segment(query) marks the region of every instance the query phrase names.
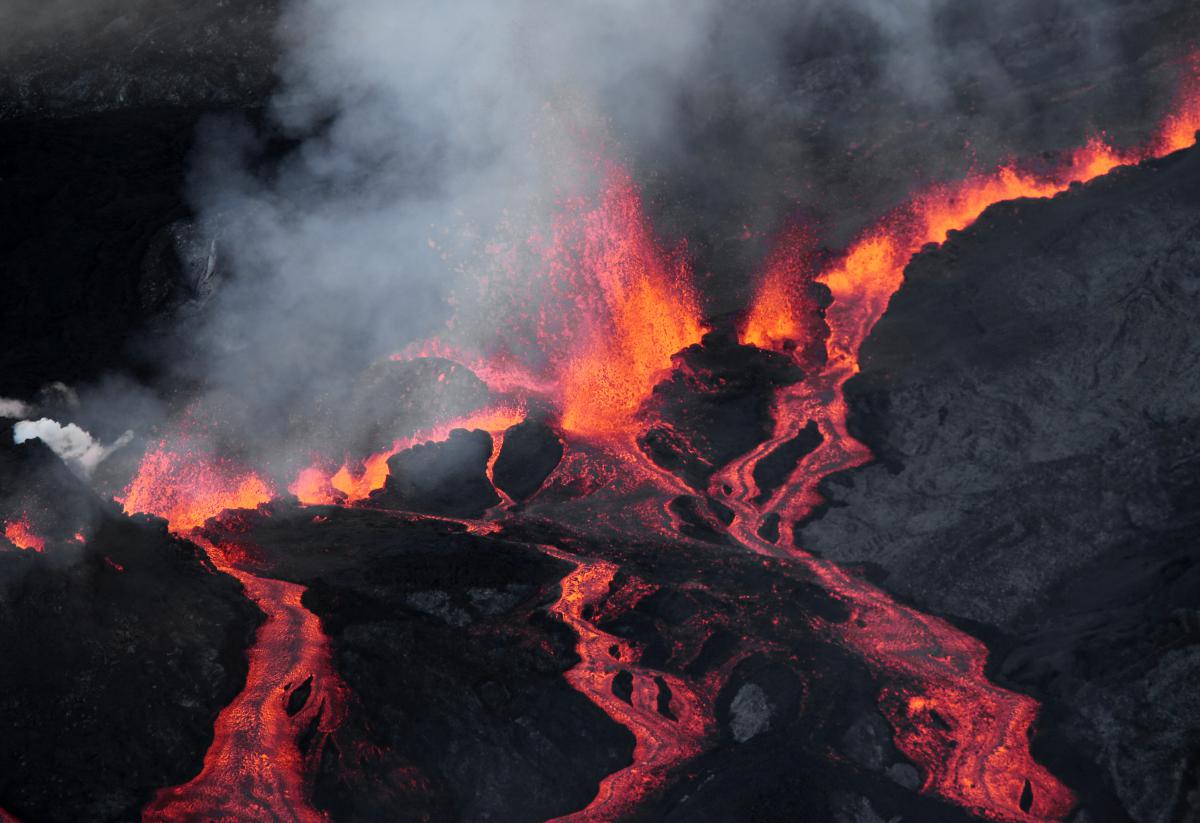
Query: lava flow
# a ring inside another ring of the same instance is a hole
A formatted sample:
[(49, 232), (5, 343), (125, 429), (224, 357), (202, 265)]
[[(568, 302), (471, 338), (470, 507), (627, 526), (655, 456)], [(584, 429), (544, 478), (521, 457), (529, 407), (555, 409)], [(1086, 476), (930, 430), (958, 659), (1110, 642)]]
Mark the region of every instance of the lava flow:
[[(229, 463), (160, 445), (147, 453), (122, 502), (127, 512), (143, 512), (165, 517), (173, 534), (187, 536), (203, 548), (216, 568), (240, 580), (249, 598), (267, 615), (249, 652), (249, 669), (244, 690), (218, 715), (213, 740), (199, 774), (187, 784), (161, 790), (142, 814), (145, 820), (180, 821), (226, 819), (276, 821), (320, 821), (326, 818), (309, 804), (307, 780), (325, 737), (338, 725), (342, 708), (342, 687), (333, 670), (329, 644), (317, 618), (301, 604), (304, 586), (260, 577), (234, 565), (242, 553), (236, 545), (217, 544), (204, 538), (196, 529), (225, 510), (256, 507), (272, 498), (271, 488), (264, 480)], [(300, 709), (289, 712), (290, 696), (304, 683), (311, 683), (311, 693)], [(305, 755), (298, 746), (297, 737), (309, 727), (317, 729), (316, 743)]]
[[(698, 693), (680, 677), (637, 665), (638, 651), (632, 643), (600, 630), (583, 617), (585, 609), (598, 607), (606, 597), (619, 567), (609, 562), (583, 560), (545, 546), (545, 552), (577, 566), (561, 583), (561, 596), (551, 610), (577, 633), (580, 662), (565, 675), (569, 683), (636, 736), (632, 764), (602, 779), (596, 796), (586, 808), (555, 820), (576, 822), (607, 821), (621, 818), (662, 785), (670, 768), (699, 754), (713, 730), (712, 695)], [(612, 684), (620, 672), (632, 674), (632, 691), (628, 702), (615, 695)], [(670, 711), (660, 709), (664, 690)]]
[[(924, 788), (991, 819), (1006, 821), (1062, 820), (1075, 803), (1071, 792), (1031, 758), (1028, 734), (1039, 709), (1034, 699), (1002, 689), (986, 680), (986, 646), (942, 620), (898, 605), (878, 589), (782, 540), (780, 544), (766, 542), (757, 533), (762, 517), (773, 513), (793, 523), (805, 517), (822, 501), (816, 486), (825, 476), (863, 464), (872, 456), (867, 448), (847, 433), (843, 385), (859, 371), (858, 351), (901, 283), (908, 260), (927, 243), (942, 243), (948, 231), (966, 228), (992, 203), (1022, 197), (1048, 197), (1126, 164), (1153, 158), (1192, 145), (1200, 122), (1200, 93), (1194, 76), (1175, 112), (1168, 117), (1156, 138), (1143, 148), (1121, 151), (1095, 140), (1067, 156), (1059, 169), (1039, 174), (1013, 166), (928, 191), (865, 232), (835, 264), (819, 274), (796, 270), (791, 280), (776, 273), (764, 278), (740, 335), (743, 342), (785, 348), (804, 340), (789, 340), (796, 323), (790, 314), (813, 309), (802, 296), (804, 283), (813, 279), (829, 288), (833, 299), (825, 314), (829, 331), (827, 364), (805, 384), (780, 390), (775, 401), (775, 436), (715, 475), (711, 489), (716, 495), (730, 488), (727, 499), (736, 513), (730, 531), (747, 547), (763, 554), (793, 557), (852, 608), (852, 620), (829, 627), (843, 642), (867, 659), (890, 684), (884, 689), (880, 705), (892, 725), (897, 746), (924, 770)], [(795, 436), (810, 420), (818, 425), (824, 441), (801, 461), (787, 482), (760, 507), (753, 468), (777, 447)]]

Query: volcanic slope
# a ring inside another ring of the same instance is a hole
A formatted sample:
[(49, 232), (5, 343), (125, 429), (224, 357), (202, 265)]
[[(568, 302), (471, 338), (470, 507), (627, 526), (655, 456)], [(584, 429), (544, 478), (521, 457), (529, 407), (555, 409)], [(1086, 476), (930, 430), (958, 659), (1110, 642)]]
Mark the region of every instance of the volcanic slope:
[(798, 529), (797, 542), (837, 561), (865, 563), (876, 570), (884, 587), (921, 609), (964, 621), (993, 648), (989, 669), (997, 681), (1046, 699), (1036, 752), (1055, 772), (1078, 787), (1102, 820), (1158, 820), (1196, 804), (1194, 754), (1200, 735), (1200, 648), (1195, 606), (1200, 595), (1196, 529), (1200, 500), (1200, 345), (1193, 334), (1200, 315), (1200, 151), (1192, 149), (1134, 168), (1125, 168), (1053, 199), (1001, 203), (989, 209), (972, 227), (912, 259), (903, 285), (861, 350), (862, 373), (846, 386), (852, 431), (872, 448), (877, 462), (830, 479), (822, 486), (830, 505)]

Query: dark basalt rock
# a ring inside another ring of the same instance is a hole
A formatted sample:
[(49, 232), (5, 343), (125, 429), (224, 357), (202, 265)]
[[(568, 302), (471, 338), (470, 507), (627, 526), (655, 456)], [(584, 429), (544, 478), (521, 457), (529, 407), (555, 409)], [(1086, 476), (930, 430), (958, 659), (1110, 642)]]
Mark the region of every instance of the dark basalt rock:
[(262, 617), (233, 579), (215, 571), (197, 546), (169, 536), (162, 521), (128, 517), (89, 493), (39, 442), (20, 446), (0, 445), (0, 485), (18, 495), (5, 497), (3, 519), (24, 513), (47, 542), (44, 553), (16, 550), (0, 537), (0, 716), (4, 717), (4, 745), (0, 747), (0, 807), (24, 821), (132, 820), (158, 788), (184, 783), (199, 771), (219, 712), (241, 689), (248, 669), (244, 654)]
[(786, 482), (803, 457), (817, 448), (824, 440), (815, 422), (810, 422), (794, 437), (782, 443), (755, 466), (753, 476), (760, 493), (757, 498), (757, 502), (762, 503), (769, 499), (772, 493)]
[(5, 367), (0, 370), (0, 396), (28, 396), (46, 382), (88, 379), (104, 369), (128, 364), (133, 333), (186, 294), (178, 258), (164, 231), (188, 214), (183, 195), (183, 182), (199, 111), (156, 110), (89, 114), (65, 121), (0, 121), (0, 219), (6, 227), (0, 245), (6, 275), (0, 281), (0, 327), (4, 328)]
[(487, 476), (487, 464), (491, 457), (493, 442), (487, 431), (455, 429), (446, 441), (418, 445), (393, 455), (388, 461), (389, 475), (384, 487), (371, 495), (372, 504), (382, 507), (458, 517), (477, 517), (501, 501)]
[(680, 476), (694, 488), (705, 489), (711, 475), (728, 461), (747, 452), (770, 435), (772, 420), (770, 414), (774, 388), (800, 381), (804, 375), (788, 356), (740, 345), (726, 332), (707, 333), (701, 343), (687, 348), (673, 358), (674, 367), (669, 377), (656, 386), (645, 413), (648, 425), (638, 444), (655, 462)]
[(1200, 307), (1200, 151), (1193, 149), (1135, 169), (1125, 169), (1052, 200), (1005, 203), (992, 208), (970, 229), (914, 259), (901, 289), (862, 349), (863, 373), (847, 386), (853, 429), (883, 461), (849, 473), (850, 483), (823, 485), (835, 505), (800, 530), (799, 542), (837, 560), (868, 560), (884, 572), (883, 585), (925, 610), (970, 619), (976, 634), (996, 633), (990, 662), (995, 676), (1048, 701), (1035, 752), (1080, 793), (1095, 819), (1163, 820), (1172, 809), (1187, 808), (1187, 777), (1200, 736), (1200, 703), (1192, 686), (1200, 676), (1200, 646), (1174, 614), (1200, 603), (1200, 557), (1194, 540), (1200, 516), (1200, 379), (1194, 366), (1200, 355), (1195, 329)]
[[(315, 802), (339, 820), (450, 820), (541, 821), (587, 806), (601, 778), (630, 762), (633, 737), (567, 683), (564, 673), (576, 664), (574, 632), (547, 615), (545, 607), (557, 597), (556, 584), (572, 567), (533, 548), (507, 540), (473, 535), (455, 523), (373, 510), (275, 508), (270, 517), (250, 514), (241, 521), (248, 529), (237, 537), (255, 545), (268, 567), (263, 572), (310, 586), (303, 604), (318, 615), (332, 643), (336, 668), (353, 696), (350, 714), (327, 747), (315, 783)], [(330, 552), (328, 546), (353, 546), (355, 550)]]
[(497, 487), (513, 499), (519, 501), (526, 499), (539, 489), (562, 459), (563, 446), (556, 432), (544, 423), (536, 420), (527, 420), (508, 429), (504, 434), (502, 447), (493, 467), (493, 479)]

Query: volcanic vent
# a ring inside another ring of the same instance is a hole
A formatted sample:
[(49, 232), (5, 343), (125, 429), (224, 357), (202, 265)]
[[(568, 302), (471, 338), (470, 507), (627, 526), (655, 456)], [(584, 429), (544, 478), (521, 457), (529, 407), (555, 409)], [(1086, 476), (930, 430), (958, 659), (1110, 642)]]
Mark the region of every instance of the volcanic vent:
[[(652, 107), (629, 102), (643, 129), (598, 117), (613, 91), (561, 52), (583, 47), (554, 13), (516, 36), (473, 39), (481, 65), (510, 69), (533, 90), (509, 92), (479, 71), (442, 76), (418, 40), (445, 45), (442, 16), (405, 18), (403, 50), (371, 27), (394, 16), (372, 2), (350, 12), (297, 2), (282, 19), (291, 44), (269, 112), (202, 125), (189, 196), (196, 212), (166, 227), (179, 251), (173, 296), (147, 306), (123, 376), (0, 403), (4, 415), (39, 422), (40, 436), (1, 445), (0, 709), (12, 734), (0, 747), (2, 820), (499, 821), (1151, 821), (1196, 816), (1198, 707), (1186, 686), (1197, 675), (1196, 426), (1193, 338), (1200, 253), (1200, 63), (1172, 45), (1170, 104), (1138, 127), (956, 174), (908, 172), (903, 197), (867, 192), (851, 203), (768, 210), (729, 230), (742, 252), (704, 226), (730, 205), (712, 192), (680, 201), (706, 213), (689, 225), (660, 196), (677, 148), (656, 155)], [(644, 73), (684, 65), (715, 28), (639, 47)], [(564, 70), (561, 87), (544, 79), (495, 43), (520, 43)], [(754, 275), (733, 288), (710, 264), (754, 258)], [(685, 123), (694, 87), (675, 78), (676, 120)], [(399, 128), (421, 149), (418, 163), (391, 143)], [(399, 115), (425, 87), (446, 97)], [(965, 36), (974, 23), (945, 16), (936, 25)], [(812, 83), (841, 63), (819, 54)], [(497, 188), (515, 204), (493, 214)], [(522, 129), (497, 128), (514, 111)]]

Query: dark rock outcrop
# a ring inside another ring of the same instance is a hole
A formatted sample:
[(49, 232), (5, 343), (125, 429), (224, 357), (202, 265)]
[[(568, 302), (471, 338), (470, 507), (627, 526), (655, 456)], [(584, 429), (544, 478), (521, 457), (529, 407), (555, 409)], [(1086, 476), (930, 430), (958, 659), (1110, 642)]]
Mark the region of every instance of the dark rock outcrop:
[(389, 476), (384, 487), (371, 495), (371, 503), (378, 506), (432, 514), (462, 517), (477, 517), (501, 501), (487, 476), (487, 465), (492, 453), (493, 441), (487, 431), (455, 429), (445, 441), (421, 444), (395, 454), (388, 460)]
[(804, 373), (785, 355), (737, 344), (728, 334), (715, 332), (706, 335), (700, 344), (685, 349), (673, 358), (673, 371), (656, 387), (644, 413), (649, 427), (639, 439), (639, 446), (659, 465), (679, 475), (694, 488), (704, 489), (713, 472), (734, 458), (746, 453), (771, 435), (773, 388), (800, 381)]
[(557, 467), (563, 456), (563, 445), (556, 432), (543, 422), (530, 419), (505, 430), (502, 447), (493, 467), (493, 479), (497, 487), (515, 501), (525, 500), (539, 489), (553, 470)]
[(156, 789), (185, 782), (199, 771), (218, 712), (241, 690), (247, 671), (245, 653), (261, 616), (233, 579), (215, 571), (197, 546), (167, 535), (163, 521), (127, 517), (90, 494), (40, 442), (17, 447), (0, 445), (0, 482), (5, 491), (3, 520), (22, 515), (46, 542), (44, 553), (16, 550), (0, 537), (0, 711), (5, 731), (0, 753), (0, 807), (26, 821), (133, 820)]
[(1200, 675), (1200, 644), (1174, 616), (1200, 599), (1200, 558), (1195, 537), (1200, 510), (1200, 375), (1196, 324), (1200, 314), (1200, 151), (1190, 150), (1138, 168), (1123, 170), (1052, 200), (1005, 203), (991, 208), (972, 228), (912, 260), (904, 285), (862, 349), (863, 373), (847, 386), (854, 428), (882, 460), (824, 486), (834, 505), (800, 531), (799, 542), (838, 560), (877, 563), (887, 587), (926, 610), (964, 618), (999, 632), (990, 664), (1001, 678), (1049, 700), (1040, 753), (1081, 790), (1101, 819), (1159, 820), (1182, 797), (1190, 760), (1200, 739), (1200, 707), (1193, 684)]

